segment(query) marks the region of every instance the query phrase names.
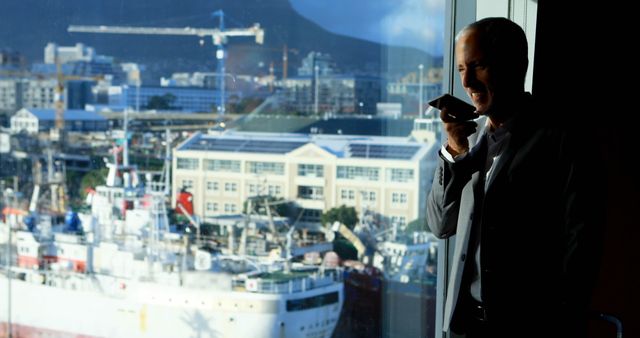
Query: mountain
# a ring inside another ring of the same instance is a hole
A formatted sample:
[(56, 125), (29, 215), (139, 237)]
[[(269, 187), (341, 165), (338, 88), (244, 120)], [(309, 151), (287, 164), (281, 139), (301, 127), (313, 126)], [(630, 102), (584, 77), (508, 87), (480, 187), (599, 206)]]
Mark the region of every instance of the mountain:
[(416, 49), (411, 48), (387, 46), (372, 42), (334, 34), (326, 30), (296, 13), (287, 0), (236, 0), (232, 1), (190, 0), (177, 1), (173, 0), (74, 0), (54, 1), (32, 0), (3, 0), (0, 6), (0, 48), (7, 47), (22, 52), (30, 62), (42, 62), (44, 46), (51, 41), (65, 46), (81, 42), (93, 47), (98, 54), (114, 56), (117, 61), (142, 63), (147, 66), (145, 80), (156, 83), (158, 76), (167, 76), (176, 71), (214, 71), (216, 66), (215, 49), (209, 38), (201, 45), (198, 37), (189, 37), (70, 33), (66, 32), (68, 25), (117, 25), (167, 27), (217, 27), (219, 21), (211, 16), (212, 11), (222, 9), (225, 13), (225, 24), (227, 28), (248, 27), (257, 22), (265, 29), (265, 44), (261, 46), (248, 37), (230, 38), (227, 45), (228, 51), (227, 72), (258, 75), (268, 73), (269, 65), (273, 61), (277, 75), (281, 73), (282, 47), (286, 44), (289, 48), (289, 76), (295, 75), (301, 59), (312, 50), (331, 54), (341, 70), (348, 73), (382, 74), (397, 77), (416, 70), (417, 65), (421, 63), (428, 67), (433, 64), (440, 66), (442, 61)]

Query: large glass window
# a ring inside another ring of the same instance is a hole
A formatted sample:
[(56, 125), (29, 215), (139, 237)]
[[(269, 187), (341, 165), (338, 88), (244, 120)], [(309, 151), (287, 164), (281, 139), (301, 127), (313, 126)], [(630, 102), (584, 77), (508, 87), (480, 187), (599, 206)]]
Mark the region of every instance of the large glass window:
[(414, 171), (413, 169), (409, 169), (391, 168), (392, 169), (387, 169), (387, 180), (393, 182), (399, 182), (404, 183), (413, 181), (414, 177)]
[(379, 177), (380, 168), (371, 167), (349, 166), (337, 166), (337, 178), (342, 179), (356, 180), (360, 180), (377, 181)]
[(284, 175), (284, 163), (266, 162), (261, 162), (247, 161), (247, 172), (254, 174), (267, 174), (280, 175)]
[(324, 166), (322, 165), (310, 164), (298, 164), (298, 175), (300, 176), (315, 177), (323, 177), (324, 175)]
[(177, 157), (177, 169), (180, 169), (195, 170), (199, 169), (199, 160), (195, 158), (183, 158), (179, 157), (178, 159)]
[(297, 193), (298, 198), (304, 199), (317, 200), (322, 200), (324, 199), (323, 192), (324, 191), (323, 187), (311, 186), (298, 186), (298, 195)]
[[(0, 296), (0, 329), (14, 328), (11, 337), (27, 331), (50, 336), (146, 337), (434, 337), (434, 258), (409, 261), (400, 254), (425, 244), (434, 251), (438, 243), (426, 232), (424, 204), (436, 158), (441, 127), (425, 114), (428, 101), (443, 92), (445, 38), (444, 0), (325, 0), (121, 1), (75, 0), (42, 2), (5, 0), (0, 11), (0, 256), (0, 290), (11, 290), (11, 294)], [(336, 234), (328, 227), (336, 221), (344, 225)], [(379, 250), (391, 244), (399, 250)], [(78, 308), (100, 308), (79, 313)]]
[(204, 162), (205, 170), (211, 171), (228, 172), (240, 172), (240, 161), (236, 160), (211, 160), (205, 159)]

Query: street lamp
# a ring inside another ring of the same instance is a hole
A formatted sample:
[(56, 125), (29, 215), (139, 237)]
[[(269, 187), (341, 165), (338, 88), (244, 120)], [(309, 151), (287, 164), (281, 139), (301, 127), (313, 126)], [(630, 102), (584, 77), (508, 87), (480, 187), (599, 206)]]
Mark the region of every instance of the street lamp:
[(131, 80), (135, 83), (136, 89), (135, 110), (137, 112), (139, 112), (140, 108), (140, 97), (141, 77), (140, 71), (138, 68), (134, 69), (130, 72), (130, 80)]
[[(12, 252), (11, 248), (12, 240), (12, 226), (13, 220), (8, 220), (7, 225), (7, 234), (6, 255), (5, 269), (6, 267), (7, 289), (7, 331), (6, 333), (9, 338), (13, 337), (12, 332), (12, 316), (11, 312), (12, 308), (11, 300), (12, 296), (11, 285), (12, 282), (11, 267), (12, 260), (11, 259)], [(8, 188), (2, 192), (4, 192), (4, 203), (6, 208), (15, 207), (16, 193), (12, 189)], [(11, 195), (13, 195), (13, 202), (10, 206), (9, 197)]]
[(315, 64), (314, 69), (314, 77), (315, 81), (314, 96), (314, 113), (317, 115), (319, 112), (319, 106), (318, 108), (319, 102), (319, 66)]
[(422, 118), (423, 110), (423, 68), (424, 68), (423, 64), (419, 64), (418, 69), (419, 67), (419, 108), (418, 106), (419, 117)]
[[(226, 82), (227, 77), (231, 78), (232, 82), (232, 89), (235, 89), (235, 84), (236, 80), (234, 75), (225, 73), (225, 69), (226, 68), (222, 67), (222, 72), (215, 73), (214, 76), (218, 77), (220, 94), (220, 104), (217, 109), (219, 115), (218, 120), (223, 121), (226, 110), (226, 105), (225, 101), (226, 97), (226, 88), (225, 90)], [(222, 60), (224, 59), (224, 52), (216, 54), (219, 59)]]
[(224, 66), (225, 53), (222, 44), (220, 44), (218, 49), (216, 52), (216, 58), (218, 61), (220, 77), (219, 89), (220, 91), (220, 105), (218, 109), (220, 116), (224, 116), (225, 112), (225, 64)]

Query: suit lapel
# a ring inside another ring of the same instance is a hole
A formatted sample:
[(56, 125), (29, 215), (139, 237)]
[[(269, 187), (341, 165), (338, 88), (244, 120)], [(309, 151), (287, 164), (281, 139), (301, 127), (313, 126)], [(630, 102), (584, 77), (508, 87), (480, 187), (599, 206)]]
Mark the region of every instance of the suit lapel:
[(497, 176), (501, 174), (501, 173), (507, 162), (508, 164), (517, 152), (517, 146), (515, 145), (515, 141), (512, 137), (502, 155), (499, 156), (497, 163), (494, 164), (495, 167), (492, 170), (492, 174), (490, 174), (489, 179), (486, 183), (485, 192), (489, 189)]
[(479, 127), (477, 132), (469, 138), (470, 144), (474, 144), (474, 147), (470, 150), (469, 155), (472, 161), (471, 165), (476, 168), (473, 173), (470, 180), (465, 186), (462, 191), (461, 196), (460, 208), (458, 216), (458, 227), (455, 239), (456, 243), (453, 256), (452, 268), (452, 273), (447, 290), (447, 295), (445, 303), (443, 331), (448, 331), (452, 319), (454, 306), (457, 304), (459, 295), (463, 281), (463, 272), (465, 268), (465, 263), (460, 259), (463, 253), (470, 257), (473, 256), (467, 252), (473, 229), (473, 214), (477, 204), (482, 195), (477, 193), (482, 186), (482, 174), (481, 165), (486, 157), (487, 146), (486, 137), (484, 137), (484, 123), (487, 119), (483, 117), (483, 120), (478, 122)]
[(491, 188), (491, 184), (495, 181), (497, 177), (504, 174), (505, 168), (512, 168), (510, 164), (519, 153), (525, 151), (522, 147), (524, 142), (529, 138), (534, 126), (535, 121), (532, 120), (530, 108), (527, 105), (526, 109), (514, 117), (513, 125), (510, 131), (511, 136), (506, 148), (495, 164), (488, 182), (487, 181), (485, 191), (487, 191)]
[(477, 171), (472, 174), (471, 179), (462, 190), (460, 208), (458, 219), (458, 229), (455, 238), (456, 244), (454, 248), (452, 267), (451, 266), (452, 274), (447, 289), (447, 294), (445, 304), (443, 330), (448, 332), (453, 316), (453, 310), (458, 301), (463, 283), (463, 272), (465, 268), (465, 263), (461, 259), (462, 253), (471, 256), (468, 252), (468, 247), (472, 233), (473, 218), (471, 216), (475, 208), (476, 199), (475, 192), (480, 181), (481, 172)]

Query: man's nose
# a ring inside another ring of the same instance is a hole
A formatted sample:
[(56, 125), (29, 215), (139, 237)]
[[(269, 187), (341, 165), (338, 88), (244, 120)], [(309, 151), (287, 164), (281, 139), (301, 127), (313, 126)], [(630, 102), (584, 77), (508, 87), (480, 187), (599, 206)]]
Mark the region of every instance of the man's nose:
[(469, 87), (474, 84), (475, 78), (473, 72), (465, 71), (460, 73), (462, 85), (464, 87)]

